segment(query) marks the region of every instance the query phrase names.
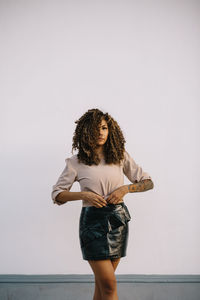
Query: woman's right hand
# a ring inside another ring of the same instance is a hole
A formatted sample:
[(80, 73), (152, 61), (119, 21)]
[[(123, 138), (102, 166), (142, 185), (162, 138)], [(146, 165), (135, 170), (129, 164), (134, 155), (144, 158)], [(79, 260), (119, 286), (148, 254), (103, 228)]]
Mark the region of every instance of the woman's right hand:
[(107, 201), (100, 195), (93, 192), (88, 191), (84, 191), (80, 193), (82, 193), (82, 199), (89, 202), (94, 206), (98, 208), (103, 207), (107, 205)]

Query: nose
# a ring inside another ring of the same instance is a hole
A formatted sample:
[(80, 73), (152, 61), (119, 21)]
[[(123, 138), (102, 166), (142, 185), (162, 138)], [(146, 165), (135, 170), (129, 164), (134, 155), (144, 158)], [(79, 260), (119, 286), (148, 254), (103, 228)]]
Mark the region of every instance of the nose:
[(99, 131), (99, 136), (102, 137), (103, 137), (103, 130), (101, 128)]

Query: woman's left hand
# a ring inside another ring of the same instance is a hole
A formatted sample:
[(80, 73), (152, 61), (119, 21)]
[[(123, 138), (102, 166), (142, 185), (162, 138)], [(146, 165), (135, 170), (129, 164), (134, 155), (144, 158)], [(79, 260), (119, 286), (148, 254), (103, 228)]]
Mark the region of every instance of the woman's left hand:
[(117, 204), (118, 203), (123, 202), (123, 199), (121, 199), (125, 196), (124, 195), (128, 193), (128, 187), (125, 185), (122, 186), (118, 188), (110, 194), (108, 198), (106, 199), (107, 203)]

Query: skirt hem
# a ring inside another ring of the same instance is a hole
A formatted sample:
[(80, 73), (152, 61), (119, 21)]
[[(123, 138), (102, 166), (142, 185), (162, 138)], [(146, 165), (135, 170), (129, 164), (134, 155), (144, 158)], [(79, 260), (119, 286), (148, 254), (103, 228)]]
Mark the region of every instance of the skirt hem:
[(124, 257), (126, 257), (126, 255), (120, 255), (122, 256), (117, 255), (115, 256), (107, 256), (93, 257), (83, 257), (83, 260), (105, 260), (103, 259), (107, 260), (105, 259), (112, 259), (110, 260)]

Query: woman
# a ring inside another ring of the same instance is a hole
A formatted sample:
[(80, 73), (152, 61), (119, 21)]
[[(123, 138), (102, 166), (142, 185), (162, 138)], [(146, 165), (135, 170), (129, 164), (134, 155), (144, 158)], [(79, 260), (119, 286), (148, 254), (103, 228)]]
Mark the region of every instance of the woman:
[[(115, 274), (116, 269), (121, 257), (126, 256), (126, 252), (128, 237), (128, 223), (131, 218), (127, 207), (123, 201), (123, 197), (128, 193), (146, 191), (153, 188), (153, 183), (149, 174), (144, 172), (141, 167), (137, 165), (133, 159), (125, 149), (125, 140), (122, 132), (118, 124), (108, 113), (104, 113), (98, 109), (90, 109), (74, 123), (77, 123), (73, 138), (72, 151), (78, 149), (78, 154), (66, 159), (66, 165), (56, 184), (53, 186), (52, 197), (54, 203), (61, 205), (69, 201), (82, 200), (82, 208), (79, 223), (79, 235), (80, 243), (83, 259), (88, 261), (94, 273), (95, 279), (95, 290), (93, 300), (117, 300), (117, 284)], [(69, 192), (74, 181), (78, 181), (81, 188), (81, 192)], [(133, 184), (124, 185), (124, 173)]]

